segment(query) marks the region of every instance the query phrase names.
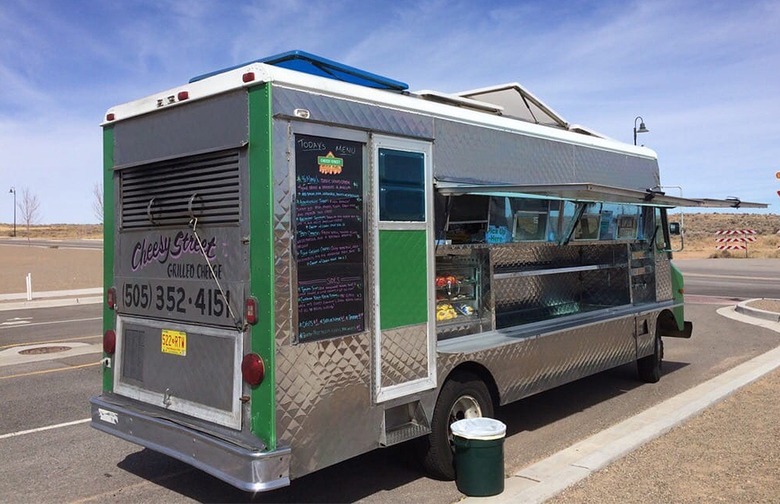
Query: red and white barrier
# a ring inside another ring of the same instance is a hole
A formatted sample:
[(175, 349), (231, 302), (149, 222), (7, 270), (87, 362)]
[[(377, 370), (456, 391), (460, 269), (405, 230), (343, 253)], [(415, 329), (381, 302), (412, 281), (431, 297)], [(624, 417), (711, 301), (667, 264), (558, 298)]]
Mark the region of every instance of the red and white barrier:
[(758, 239), (754, 236), (744, 236), (740, 237), (718, 238), (717, 237), (716, 242), (721, 243), (733, 243), (737, 242), (739, 243), (754, 242)]
[(743, 229), (739, 230), (720, 230), (715, 232), (716, 235), (753, 235), (757, 234), (757, 231), (752, 229)]
[[(718, 250), (744, 250), (747, 258), (748, 252), (748, 243), (756, 242), (757, 238), (756, 237), (757, 231), (753, 229), (737, 229), (733, 230), (719, 230), (714, 233), (722, 237), (716, 238), (716, 243), (721, 244), (714, 247)], [(724, 243), (728, 243), (728, 245), (723, 245)]]

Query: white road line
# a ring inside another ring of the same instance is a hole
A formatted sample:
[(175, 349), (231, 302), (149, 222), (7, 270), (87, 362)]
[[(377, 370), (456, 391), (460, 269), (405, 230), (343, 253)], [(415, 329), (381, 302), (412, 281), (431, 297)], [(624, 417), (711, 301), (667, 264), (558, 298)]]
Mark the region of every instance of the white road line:
[(750, 281), (756, 280), (777, 281), (779, 277), (762, 277), (752, 276), (730, 275), (711, 274), (697, 273), (683, 273), (684, 277), (710, 278), (719, 279), (730, 279)]
[(88, 418), (79, 420), (53, 425), (37, 428), (0, 435), (0, 440), (24, 435), (31, 434), (54, 429), (76, 425), (86, 423), (92, 420), (91, 418)]

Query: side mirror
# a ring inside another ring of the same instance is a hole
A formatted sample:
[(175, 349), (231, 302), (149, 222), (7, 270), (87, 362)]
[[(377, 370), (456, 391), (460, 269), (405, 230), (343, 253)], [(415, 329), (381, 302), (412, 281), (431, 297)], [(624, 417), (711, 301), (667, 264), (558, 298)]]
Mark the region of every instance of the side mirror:
[(669, 224), (669, 233), (672, 235), (680, 235), (681, 233), (681, 227), (680, 223), (676, 222), (672, 222), (670, 223)]

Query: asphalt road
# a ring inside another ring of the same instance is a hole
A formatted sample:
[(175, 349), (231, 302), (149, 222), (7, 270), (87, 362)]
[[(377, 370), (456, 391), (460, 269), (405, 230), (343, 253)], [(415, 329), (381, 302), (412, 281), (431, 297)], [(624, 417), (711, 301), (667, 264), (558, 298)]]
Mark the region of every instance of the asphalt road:
[(686, 259), (684, 260), (675, 260), (674, 263), (684, 274), (686, 294), (742, 298), (780, 298), (780, 259)]
[[(399, 502), (450, 503), (462, 498), (452, 482), (429, 480), (414, 464), (410, 444), (375, 451), (294, 481), (290, 488), (254, 496), (243, 493), (185, 464), (95, 431), (85, 422), (89, 415), (88, 397), (99, 392), (100, 304), (74, 307), (0, 312), (0, 438), (0, 502), (84, 502), (109, 500), (117, 502), (238, 502), (245, 501), (268, 502)], [(694, 301), (687, 307), (687, 318), (694, 322), (694, 336), (691, 340), (665, 339), (665, 374), (659, 384), (642, 384), (636, 380), (634, 366), (623, 366), (538, 395), (500, 409), (497, 416), (509, 426), (505, 447), (507, 472), (517, 470), (715, 376), (778, 345), (777, 334), (716, 315), (719, 298), (758, 297), (748, 287), (765, 288), (751, 279), (777, 277), (775, 262), (756, 267), (752, 261), (738, 261), (731, 266), (718, 260), (719, 291), (700, 281), (711, 277), (689, 276), (685, 288)], [(68, 357), (64, 352), (34, 355), (45, 360), (21, 363), (8, 356), (19, 344), (52, 346), (85, 345), (77, 347), (95, 352)], [(698, 270), (695, 262), (679, 261), (682, 271), (712, 276), (711, 270)], [(772, 291), (768, 281), (771, 297), (780, 297), (780, 282)]]

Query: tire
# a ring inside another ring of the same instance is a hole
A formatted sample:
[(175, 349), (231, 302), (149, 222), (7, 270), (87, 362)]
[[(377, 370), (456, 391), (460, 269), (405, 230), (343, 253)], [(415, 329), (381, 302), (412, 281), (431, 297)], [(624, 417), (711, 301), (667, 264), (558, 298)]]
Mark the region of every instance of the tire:
[(637, 362), (638, 375), (641, 381), (648, 383), (656, 383), (659, 381), (662, 374), (663, 348), (663, 342), (661, 336), (656, 334), (654, 342), (654, 352), (648, 356), (638, 359)]
[(432, 420), (431, 431), (424, 444), (423, 466), (432, 477), (444, 480), (455, 480), (455, 471), (453, 463), (453, 454), (454, 450), (450, 425), (456, 421), (464, 418), (487, 417), (492, 417), (494, 412), (493, 399), (485, 383), (476, 376), (470, 373), (460, 373), (448, 379), (443, 386), (434, 409)]

